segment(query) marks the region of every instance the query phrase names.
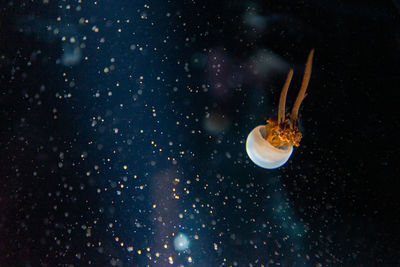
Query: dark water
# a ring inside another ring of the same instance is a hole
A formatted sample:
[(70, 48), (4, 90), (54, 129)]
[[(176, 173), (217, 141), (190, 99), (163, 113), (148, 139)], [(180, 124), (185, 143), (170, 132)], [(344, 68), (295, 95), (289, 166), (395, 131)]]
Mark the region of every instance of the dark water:
[[(399, 265), (400, 186), (399, 153), (400, 16), (399, 2), (393, 1), (261, 1), (51, 1), (3, 1), (0, 12), (0, 48), (1, 106), (0, 261), (1, 266), (305, 266), (378, 266)], [(245, 142), (248, 132), (276, 113), (280, 91), (289, 67), (294, 68), (294, 77), (288, 95), (288, 107), (292, 105), (300, 86), (307, 54), (313, 47), (315, 51), (313, 70), (307, 96), (300, 110), (303, 139), (287, 163), (279, 169), (267, 170), (257, 167), (246, 155)]]

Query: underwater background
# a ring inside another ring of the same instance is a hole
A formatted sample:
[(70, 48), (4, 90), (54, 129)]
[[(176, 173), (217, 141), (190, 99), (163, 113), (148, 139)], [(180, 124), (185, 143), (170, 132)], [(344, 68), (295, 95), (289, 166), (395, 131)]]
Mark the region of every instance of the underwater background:
[[(55, 0), (27, 1), (6, 0), (1, 2), (0, 9), (0, 262), (1, 266), (389, 266), (400, 265), (400, 143), (399, 139), (400, 75), (400, 5), (398, 1), (338, 1), (334, 0), (296, 1), (228, 1), (106, 0), (90, 1)], [(290, 67), (295, 70), (286, 105), (291, 106), (300, 87), (307, 55), (313, 47), (315, 52), (311, 78), (306, 97), (300, 109), (300, 120), (303, 139), (287, 163), (278, 169), (268, 170), (256, 166), (246, 154), (245, 142), (250, 131), (277, 113), (279, 94)]]

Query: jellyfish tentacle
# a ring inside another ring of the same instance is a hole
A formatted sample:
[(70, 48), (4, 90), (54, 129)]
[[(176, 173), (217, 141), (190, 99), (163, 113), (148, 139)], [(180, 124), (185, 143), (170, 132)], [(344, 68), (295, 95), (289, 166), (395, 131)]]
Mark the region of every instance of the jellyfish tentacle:
[(293, 75), (293, 69), (290, 69), (283, 87), (281, 92), (280, 97), (278, 109), (278, 125), (282, 125), (285, 119), (285, 105), (288, 89), (290, 85)]
[(303, 77), (302, 84), (294, 104), (290, 115), (290, 119), (292, 123), (292, 125), (296, 126), (298, 122), (298, 114), (300, 106), (302, 102), (306, 96), (306, 91), (310, 80), (312, 67), (312, 61), (314, 53), (314, 49), (312, 49), (309, 54), (307, 60)]

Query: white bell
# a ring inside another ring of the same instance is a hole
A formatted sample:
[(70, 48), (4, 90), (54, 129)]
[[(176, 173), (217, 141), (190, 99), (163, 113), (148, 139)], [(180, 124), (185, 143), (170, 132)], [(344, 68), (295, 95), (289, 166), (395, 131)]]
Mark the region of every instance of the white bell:
[(246, 150), (249, 157), (255, 164), (263, 168), (269, 169), (273, 169), (278, 168), (283, 165), (287, 162), (291, 155), (293, 150), (293, 146), (280, 148), (277, 148), (271, 145), (265, 138), (266, 133), (266, 129), (265, 125), (259, 125), (251, 131), (247, 138), (246, 145)]

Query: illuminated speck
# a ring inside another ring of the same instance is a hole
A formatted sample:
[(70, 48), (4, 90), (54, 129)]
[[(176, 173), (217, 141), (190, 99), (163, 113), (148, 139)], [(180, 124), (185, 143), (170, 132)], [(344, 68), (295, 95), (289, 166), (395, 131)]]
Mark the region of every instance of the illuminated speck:
[(188, 238), (185, 234), (181, 233), (180, 233), (175, 237), (174, 242), (174, 246), (177, 251), (183, 251), (189, 248), (190, 243)]

